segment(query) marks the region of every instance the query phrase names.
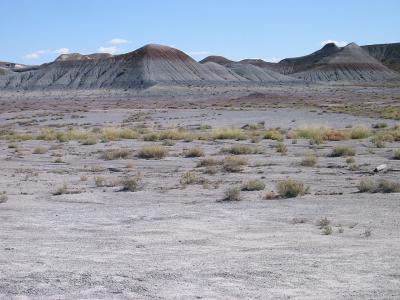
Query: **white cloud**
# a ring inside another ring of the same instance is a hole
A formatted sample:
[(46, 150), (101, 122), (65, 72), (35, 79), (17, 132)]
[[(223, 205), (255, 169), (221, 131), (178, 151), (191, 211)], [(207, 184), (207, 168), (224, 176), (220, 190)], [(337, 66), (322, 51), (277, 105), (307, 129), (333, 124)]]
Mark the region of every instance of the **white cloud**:
[(329, 40), (321, 41), (320, 45), (321, 44), (323, 46), (329, 43), (333, 43), (337, 45), (339, 47), (343, 47), (347, 45), (349, 43), (345, 41), (339, 41), (328, 39)]
[(129, 43), (129, 41), (121, 38), (113, 38), (115, 39), (111, 39), (109, 42), (109, 44), (114, 45), (120, 45)]
[(70, 53), (70, 50), (67, 48), (59, 48), (61, 49), (54, 50), (53, 53), (56, 54), (66, 54)]
[(118, 48), (114, 46), (106, 47), (105, 47), (102, 46), (97, 49), (97, 52), (101, 53), (105, 53), (114, 54), (118, 52)]
[(28, 54), (23, 57), (23, 58), (32, 60), (37, 59), (45, 55), (54, 54), (64, 54), (69, 53), (69, 49), (67, 48), (59, 48), (61, 49), (51, 50), (38, 50), (34, 52)]

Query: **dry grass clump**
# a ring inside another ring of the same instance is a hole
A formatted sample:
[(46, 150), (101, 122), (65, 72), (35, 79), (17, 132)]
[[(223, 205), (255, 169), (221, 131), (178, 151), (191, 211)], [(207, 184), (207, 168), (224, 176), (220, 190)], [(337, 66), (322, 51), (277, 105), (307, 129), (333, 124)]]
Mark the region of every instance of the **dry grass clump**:
[(35, 154), (43, 154), (47, 153), (48, 149), (44, 147), (38, 147), (34, 148), (34, 149), (32, 153)]
[(122, 186), (122, 191), (127, 191), (134, 192), (138, 191), (141, 187), (142, 178), (141, 178), (140, 174), (139, 174), (132, 176), (128, 176), (122, 179), (121, 180), (120, 182)]
[(188, 171), (181, 176), (180, 182), (182, 185), (197, 184), (203, 184), (207, 182), (207, 180), (203, 177), (199, 175), (196, 171)]
[(367, 127), (360, 125), (357, 126), (351, 129), (350, 134), (351, 139), (362, 139), (366, 138), (370, 136), (370, 129)]
[(394, 151), (392, 158), (396, 160), (400, 160), (400, 149), (398, 149)]
[(256, 179), (255, 180), (251, 180), (247, 182), (241, 187), (242, 191), (257, 191), (264, 190), (265, 188), (265, 184), (262, 180)]
[(302, 182), (295, 180), (294, 180), (288, 179), (290, 180), (285, 180), (278, 182), (277, 187), (276, 186), (279, 195), (284, 198), (291, 198), (296, 197), (299, 195), (303, 195), (307, 193), (308, 192), (308, 188), (306, 188)]
[(264, 139), (268, 139), (275, 140), (281, 142), (284, 140), (284, 136), (279, 130), (275, 129), (270, 129), (264, 133)]
[(246, 158), (238, 156), (228, 156), (230, 157), (226, 157), (223, 162), (223, 167), (225, 171), (230, 172), (238, 172), (242, 171), (244, 166), (248, 164), (248, 160)]
[(188, 158), (197, 157), (203, 157), (205, 155), (204, 150), (200, 147), (197, 146), (187, 150), (187, 151), (184, 152), (184, 156)]
[(95, 176), (94, 179), (95, 185), (98, 187), (102, 187), (106, 186), (106, 179), (102, 176)]
[(191, 141), (197, 138), (199, 138), (191, 132), (181, 129), (171, 129), (173, 130), (168, 130), (160, 132), (159, 135), (159, 139), (162, 140), (167, 140), (165, 139), (172, 140), (180, 140)]
[(57, 188), (56, 191), (55, 191), (51, 194), (56, 195), (60, 195), (69, 193), (68, 189), (66, 184), (65, 184), (62, 186)]
[(254, 149), (256, 148), (241, 144), (237, 144), (233, 145), (226, 151), (234, 155), (240, 155), (253, 154), (257, 153), (257, 149)]
[(280, 155), (287, 155), (288, 151), (288, 150), (287, 146), (283, 143), (280, 142), (278, 143), (274, 146), (277, 152), (280, 153), (282, 154)]
[(126, 149), (109, 149), (102, 152), (101, 158), (107, 160), (124, 159), (130, 156), (131, 153), (130, 150)]
[(373, 124), (371, 127), (375, 129), (379, 129), (386, 128), (388, 126), (387, 123), (382, 122), (378, 122), (380, 123)]
[(150, 159), (161, 159), (168, 155), (168, 149), (161, 145), (156, 144), (154, 145), (145, 146), (139, 151), (138, 156), (139, 158)]
[(124, 129), (111, 127), (108, 127), (101, 130), (101, 136), (103, 140), (111, 141), (125, 139), (137, 139), (140, 137), (139, 133), (134, 130), (129, 129), (125, 128)]
[(381, 179), (377, 181), (373, 181), (373, 180), (369, 178), (365, 178), (360, 181), (358, 188), (359, 192), (363, 193), (367, 192), (372, 193), (396, 193), (400, 192), (400, 183), (384, 179)]
[(329, 155), (332, 157), (349, 156), (354, 156), (356, 153), (354, 149), (348, 146), (344, 145), (337, 145), (339, 146), (335, 146), (331, 154)]
[(346, 158), (346, 163), (349, 164), (354, 164), (355, 162), (355, 161), (354, 157), (350, 157)]
[(7, 202), (8, 198), (8, 197), (5, 191), (1, 192), (0, 193), (0, 203), (4, 203)]
[(158, 132), (149, 132), (151, 133), (147, 133), (143, 135), (143, 140), (146, 141), (158, 141), (160, 138), (160, 136)]
[(97, 144), (97, 138), (94, 136), (89, 136), (84, 139), (80, 140), (80, 143), (83, 145), (93, 145)]
[(239, 201), (241, 200), (240, 189), (239, 187), (231, 187), (225, 190), (224, 198), (221, 200), (226, 201)]
[(308, 167), (312, 167), (316, 165), (318, 161), (318, 157), (315, 155), (308, 155), (301, 160), (300, 165), (303, 166)]
[(314, 144), (318, 144), (322, 143), (325, 139), (329, 129), (325, 127), (305, 126), (306, 127), (299, 128), (289, 133), (290, 137), (292, 138), (296, 138), (309, 139)]
[(214, 166), (221, 164), (221, 161), (215, 160), (217, 159), (209, 158), (203, 158), (205, 159), (201, 159), (197, 164), (197, 167), (201, 167)]
[(246, 139), (246, 135), (245, 134), (241, 129), (233, 128), (219, 128), (221, 129), (214, 130), (212, 134), (212, 138), (215, 140), (216, 139), (227, 139), (240, 140), (244, 140)]

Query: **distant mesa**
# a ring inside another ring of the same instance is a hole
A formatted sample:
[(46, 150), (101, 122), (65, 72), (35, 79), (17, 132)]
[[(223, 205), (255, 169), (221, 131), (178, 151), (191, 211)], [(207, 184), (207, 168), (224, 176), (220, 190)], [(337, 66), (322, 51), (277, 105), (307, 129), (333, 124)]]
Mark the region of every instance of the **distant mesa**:
[(222, 56), (209, 56), (200, 61), (200, 63), (205, 64), (203, 63), (211, 62), (216, 63), (224, 66), (233, 63), (234, 61), (228, 59)]

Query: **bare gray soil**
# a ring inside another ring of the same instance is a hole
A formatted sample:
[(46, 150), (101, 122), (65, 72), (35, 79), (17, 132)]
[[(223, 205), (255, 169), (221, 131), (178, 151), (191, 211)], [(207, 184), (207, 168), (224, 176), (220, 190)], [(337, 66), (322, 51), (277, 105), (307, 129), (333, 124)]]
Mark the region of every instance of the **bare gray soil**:
[[(14, 143), (0, 140), (0, 191), (6, 191), (7, 199), (0, 204), (0, 299), (11, 299), (400, 299), (400, 193), (376, 194), (358, 192), (357, 186), (361, 178), (399, 180), (400, 160), (392, 160), (392, 152), (400, 147), (400, 142), (387, 142), (384, 148), (373, 148), (369, 139), (327, 142), (319, 146), (310, 146), (308, 140), (283, 140), (289, 152), (285, 157), (275, 151), (276, 141), (264, 140), (258, 142), (226, 140), (180, 141), (168, 146), (169, 154), (161, 160), (138, 159), (137, 153), (143, 146), (163, 143), (131, 139), (83, 145), (76, 141), (65, 142), (30, 140)], [(104, 109), (100, 106), (78, 112), (55, 111), (50, 107), (47, 115), (41, 110), (4, 111), (0, 116), (0, 124), (5, 128), (37, 132), (42, 126), (57, 126), (63, 130), (71, 126), (116, 126), (124, 121), (136, 125), (145, 123), (150, 127), (178, 126), (190, 129), (201, 124), (211, 125), (213, 129), (230, 126), (240, 126), (265, 121), (265, 127), (295, 128), (307, 125), (323, 125), (340, 129), (352, 125), (385, 122), (390, 126), (398, 124), (394, 121), (294, 109), (249, 110), (245, 111), (201, 109)], [(208, 174), (205, 167), (196, 167), (200, 158), (188, 158), (181, 153), (197, 145), (205, 150), (205, 156), (220, 160), (229, 155), (220, 151), (233, 144), (243, 144), (258, 148), (261, 153), (245, 155), (249, 162), (241, 172), (229, 173), (219, 167), (215, 174)], [(277, 182), (288, 178), (302, 181), (310, 190), (309, 194), (295, 198), (264, 200), (269, 191), (276, 191)], [(267, 185), (263, 191), (241, 191), (242, 201), (220, 201), (228, 187), (239, 186), (251, 179), (260, 179)], [(329, 157), (333, 147), (342, 143), (356, 149), (355, 163), (358, 168), (351, 168), (344, 157)], [(121, 191), (120, 179), (139, 173), (143, 179), (141, 189), (135, 192)], [(101, 159), (101, 152), (107, 149), (127, 149), (132, 153), (128, 158), (109, 160)], [(205, 183), (182, 185), (181, 176), (192, 169), (206, 179)], [(315, 167), (299, 166), (301, 159), (311, 153), (319, 157)], [(317, 223), (323, 218), (329, 219), (332, 232), (326, 236)], [(374, 166), (387, 163), (389, 171), (373, 175)], [(96, 186), (95, 177), (101, 177), (110, 184)], [(32, 154), (36, 147), (44, 147), (48, 151), (42, 154)], [(65, 193), (54, 195), (55, 190), (65, 185)]]

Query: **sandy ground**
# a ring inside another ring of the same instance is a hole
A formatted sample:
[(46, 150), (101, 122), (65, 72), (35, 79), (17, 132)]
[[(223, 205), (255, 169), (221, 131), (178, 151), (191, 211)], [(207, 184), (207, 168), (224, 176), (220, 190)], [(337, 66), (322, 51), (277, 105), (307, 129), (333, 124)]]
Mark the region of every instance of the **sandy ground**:
[[(399, 142), (386, 143), (386, 148), (372, 148), (368, 139), (326, 143), (312, 150), (307, 140), (299, 140), (295, 145), (287, 138), (288, 156), (282, 156), (274, 150), (275, 141), (263, 140), (256, 144), (263, 153), (247, 155), (249, 162), (242, 172), (230, 173), (220, 170), (215, 174), (203, 174), (204, 168), (195, 167), (200, 158), (187, 158), (182, 155), (183, 151), (196, 145), (201, 146), (209, 157), (220, 159), (226, 156), (220, 149), (238, 143), (256, 146), (248, 141), (207, 141), (179, 142), (169, 147), (169, 155), (161, 160), (145, 160), (134, 156), (142, 146), (157, 143), (134, 140), (122, 140), (83, 146), (75, 141), (60, 143), (53, 141), (25, 141), (17, 143), (18, 153), (5, 141), (0, 139), (0, 191), (5, 190), (9, 199), (0, 205), (0, 299), (11, 299), (400, 299), (400, 193), (380, 194), (358, 193), (357, 186), (361, 177), (399, 179), (400, 161), (391, 159), (392, 151), (400, 146)], [(84, 112), (65, 112), (39, 115), (40, 111), (3, 112), (0, 117), (1, 126), (34, 131), (45, 125), (76, 126), (116, 125), (132, 116), (137, 116), (134, 122), (160, 126), (175, 125), (190, 127), (201, 124), (210, 124), (213, 128), (265, 121), (265, 127), (294, 128), (308, 123), (342, 128), (362, 123), (367, 126), (383, 120), (292, 109), (258, 111), (151, 109), (144, 110), (116, 109), (106, 112), (92, 109)], [(310, 187), (310, 194), (292, 199), (265, 200), (264, 195), (275, 188), (276, 182), (288, 178), (300, 180)], [(250, 179), (260, 179), (267, 185), (264, 191), (241, 192), (242, 202), (220, 202), (227, 187), (240, 185)], [(110, 183), (139, 171), (143, 179), (143, 188), (136, 192), (122, 192), (118, 184), (106, 187), (95, 186), (94, 178), (101, 175)], [(357, 150), (356, 160), (357, 170), (350, 169), (344, 157), (329, 157), (330, 150), (337, 144), (348, 144)], [(107, 161), (99, 156), (103, 149), (127, 148), (133, 152), (130, 158)], [(183, 173), (196, 169), (210, 184), (183, 185), (179, 182)], [(299, 167), (299, 161), (309, 153), (316, 153), (320, 159), (316, 167)], [(326, 216), (331, 222), (333, 233), (325, 236), (316, 223)], [(387, 163), (390, 170), (382, 174), (371, 174), (372, 168), (381, 163)], [(54, 190), (66, 184), (71, 194), (53, 195)], [(31, 154), (37, 146), (47, 147), (48, 153)], [(390, 126), (396, 121), (384, 120)], [(38, 123), (29, 123), (35, 117)], [(59, 156), (61, 163), (53, 162)]]

